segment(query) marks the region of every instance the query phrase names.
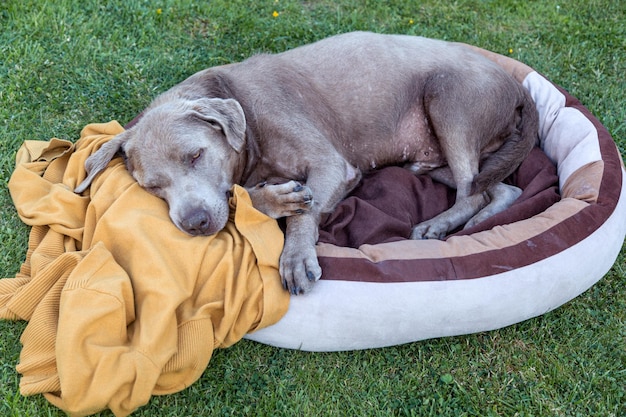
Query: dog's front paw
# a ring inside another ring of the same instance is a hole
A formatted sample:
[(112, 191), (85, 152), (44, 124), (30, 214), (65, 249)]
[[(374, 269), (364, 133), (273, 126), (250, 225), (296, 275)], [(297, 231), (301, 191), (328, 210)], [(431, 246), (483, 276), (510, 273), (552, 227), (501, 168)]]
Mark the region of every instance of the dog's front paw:
[(277, 184), (261, 183), (248, 190), (253, 206), (258, 210), (275, 219), (285, 217), (292, 216), (305, 213), (309, 211), (313, 204), (313, 196), (311, 191), (307, 186), (292, 180), (285, 183)]
[(287, 242), (280, 259), (280, 271), (283, 287), (293, 295), (304, 294), (310, 292), (316, 281), (321, 278), (322, 273), (314, 246), (308, 247), (288, 247)]
[(441, 222), (425, 221), (415, 226), (412, 230), (411, 239), (415, 240), (426, 239), (443, 239), (446, 235), (448, 231), (447, 225)]

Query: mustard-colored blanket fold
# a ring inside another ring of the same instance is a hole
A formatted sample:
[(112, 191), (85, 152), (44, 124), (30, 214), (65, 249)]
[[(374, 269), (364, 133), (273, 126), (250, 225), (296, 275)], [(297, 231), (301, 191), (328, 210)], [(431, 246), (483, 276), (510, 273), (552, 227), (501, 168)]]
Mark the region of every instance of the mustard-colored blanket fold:
[(230, 221), (224, 230), (211, 237), (191, 237), (178, 230), (169, 219), (166, 203), (142, 190), (127, 172), (120, 157), (115, 159), (82, 196), (74, 193), (72, 189), (85, 178), (84, 163), (87, 157), (123, 129), (118, 123), (87, 125), (76, 144), (55, 139), (49, 142), (27, 141), (18, 152), (16, 169), (9, 183), (10, 192), (21, 219), (32, 227), (26, 259), (16, 277), (0, 280), (0, 318), (29, 320), (21, 339), (23, 346), (17, 370), (22, 374), (20, 388), (23, 395), (43, 393), (49, 401), (72, 415), (85, 415), (109, 408), (118, 416), (126, 415), (147, 402), (152, 394), (165, 394), (184, 389), (200, 377), (216, 348), (232, 345), (247, 333), (277, 322), (288, 309), (289, 296), (281, 287), (277, 266), (284, 238), (276, 222), (254, 209), (245, 190), (236, 186), (233, 190)]

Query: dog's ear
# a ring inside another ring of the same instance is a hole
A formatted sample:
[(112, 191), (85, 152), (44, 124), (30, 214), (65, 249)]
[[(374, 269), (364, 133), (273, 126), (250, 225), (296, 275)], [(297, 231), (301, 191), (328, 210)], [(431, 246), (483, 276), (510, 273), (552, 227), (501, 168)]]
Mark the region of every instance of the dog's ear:
[(194, 115), (210, 123), (218, 125), (224, 133), (228, 143), (237, 153), (241, 152), (245, 143), (245, 139), (246, 121), (244, 112), (238, 101), (233, 99), (207, 98), (202, 98), (194, 101), (192, 106)]
[(124, 145), (132, 135), (132, 130), (127, 130), (102, 145), (96, 152), (89, 156), (85, 162), (85, 169), (87, 173), (87, 177), (75, 188), (74, 192), (79, 194), (86, 190), (91, 184), (94, 178), (107, 167), (108, 163), (114, 158), (118, 151), (122, 150)]

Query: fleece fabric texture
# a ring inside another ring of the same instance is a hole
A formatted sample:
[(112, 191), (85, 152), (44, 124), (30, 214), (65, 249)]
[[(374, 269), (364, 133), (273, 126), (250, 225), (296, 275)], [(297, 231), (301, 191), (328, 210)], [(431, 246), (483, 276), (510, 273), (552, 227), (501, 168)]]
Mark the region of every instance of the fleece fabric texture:
[(9, 189), (21, 219), (32, 227), (26, 259), (16, 277), (0, 280), (0, 318), (29, 321), (21, 339), (23, 346), (17, 370), (21, 375), (20, 388), (23, 395), (42, 394), (52, 403), (72, 415), (86, 415), (108, 408), (118, 416), (125, 416), (149, 401), (151, 395), (167, 394), (186, 388), (202, 375), (215, 349), (232, 345), (248, 333), (277, 322), (288, 310), (289, 296), (282, 288), (277, 267), (283, 244), (283, 235), (275, 221), (254, 209), (245, 190), (239, 187), (233, 189), (230, 221), (224, 230), (211, 237), (191, 237), (178, 230), (169, 219), (166, 203), (141, 189), (126, 170), (121, 158), (116, 158), (82, 196), (72, 191), (85, 177), (84, 163), (86, 158), (123, 129), (117, 122), (87, 125), (76, 144), (56, 139), (47, 142), (27, 141), (18, 152), (16, 169), (9, 183)]

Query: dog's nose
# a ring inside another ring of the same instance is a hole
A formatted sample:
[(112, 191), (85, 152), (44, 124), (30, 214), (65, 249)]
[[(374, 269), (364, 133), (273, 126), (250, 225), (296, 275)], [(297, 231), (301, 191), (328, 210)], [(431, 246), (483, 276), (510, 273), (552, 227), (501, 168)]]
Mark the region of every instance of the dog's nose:
[(183, 221), (182, 224), (186, 232), (192, 235), (207, 235), (210, 228), (210, 218), (208, 214), (205, 210), (197, 209), (188, 214)]

